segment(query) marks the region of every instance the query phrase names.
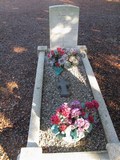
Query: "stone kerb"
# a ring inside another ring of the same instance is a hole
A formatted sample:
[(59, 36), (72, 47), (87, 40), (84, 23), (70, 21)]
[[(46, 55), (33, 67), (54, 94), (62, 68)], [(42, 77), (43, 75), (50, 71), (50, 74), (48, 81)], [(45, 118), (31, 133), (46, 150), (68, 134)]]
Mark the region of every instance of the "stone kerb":
[(38, 51), (38, 61), (36, 75), (34, 90), (33, 97), (31, 112), (30, 122), (29, 129), (27, 145), (27, 147), (38, 147), (39, 145), (39, 138), (40, 122), (40, 115), (41, 107), (42, 91), (43, 76), (44, 68), (44, 59), (45, 51), (47, 50), (47, 46), (38, 46), (37, 53)]
[(84, 58), (83, 59), (83, 63), (85, 67), (85, 68), (88, 78), (91, 88), (94, 98), (99, 102), (100, 106), (98, 112), (99, 110), (99, 113), (102, 123), (104, 130), (106, 134), (107, 141), (110, 143), (118, 143), (119, 141), (117, 135), (113, 126), (113, 124), (110, 117), (105, 103), (101, 92), (98, 84), (94, 74), (91, 66), (87, 57), (86, 51), (83, 53), (86, 54)]
[(120, 160), (120, 143), (108, 143), (106, 147), (110, 158), (110, 160)]
[(50, 6), (49, 9), (49, 18), (50, 36), (50, 48), (53, 49), (58, 48), (56, 47), (61, 47), (70, 48), (71, 46), (73, 47), (77, 47), (78, 37), (78, 33), (79, 15), (79, 7), (74, 6), (70, 5), (58, 5), (54, 6)]
[(120, 143), (115, 130), (111, 119), (105, 103), (101, 92), (97, 81), (94, 74), (91, 66), (87, 56), (87, 47), (82, 45), (77, 47), (80, 49), (80, 54), (81, 52), (83, 56), (84, 55), (82, 59), (83, 59), (83, 63), (85, 67), (86, 72), (90, 85), (94, 98), (99, 102), (100, 106), (98, 111), (100, 116), (100, 117), (105, 133), (108, 144), (107, 143), (106, 148), (108, 152), (110, 160), (120, 160)]

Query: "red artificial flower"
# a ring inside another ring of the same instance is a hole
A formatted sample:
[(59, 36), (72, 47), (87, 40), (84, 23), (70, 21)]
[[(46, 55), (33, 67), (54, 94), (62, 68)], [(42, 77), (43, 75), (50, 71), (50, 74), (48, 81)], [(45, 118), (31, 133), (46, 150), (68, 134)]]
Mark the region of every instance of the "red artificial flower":
[(83, 111), (81, 111), (81, 115), (84, 116), (85, 116), (86, 113)]
[(60, 54), (61, 56), (64, 55), (65, 51), (63, 50), (61, 49), (63, 48), (57, 48), (57, 50)]
[(64, 131), (67, 127), (65, 124), (61, 124), (63, 125), (60, 125), (59, 129), (61, 130), (59, 131)]
[(56, 67), (59, 67), (61, 65), (57, 62), (55, 63)]
[(99, 103), (95, 100), (92, 101), (92, 102), (95, 108), (98, 109), (99, 105)]
[(54, 50), (51, 50), (51, 55), (54, 55)]
[(86, 102), (85, 105), (88, 109), (90, 109), (94, 108), (94, 104), (91, 102)]
[(60, 119), (57, 115), (53, 115), (51, 118), (52, 125), (53, 124), (59, 124), (60, 120)]
[(93, 123), (94, 121), (94, 117), (91, 115), (90, 114), (88, 118), (89, 122)]
[(57, 48), (57, 51), (60, 52), (61, 52), (62, 49), (61, 48)]
[(60, 54), (61, 56), (65, 54), (65, 51), (63, 50), (61, 50)]

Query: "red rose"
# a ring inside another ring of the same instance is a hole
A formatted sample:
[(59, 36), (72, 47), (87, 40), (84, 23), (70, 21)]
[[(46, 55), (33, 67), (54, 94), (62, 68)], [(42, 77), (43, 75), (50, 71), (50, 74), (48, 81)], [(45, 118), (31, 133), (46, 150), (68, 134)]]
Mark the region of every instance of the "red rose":
[(86, 102), (85, 105), (88, 109), (90, 109), (94, 108), (94, 104), (91, 102)]
[(90, 114), (88, 118), (89, 122), (93, 123), (94, 121), (94, 117), (91, 115)]
[(52, 125), (53, 124), (58, 124), (60, 122), (60, 118), (56, 115), (53, 115), (51, 118)]
[(61, 124), (63, 125), (60, 125), (59, 129), (61, 130), (59, 131), (64, 131), (67, 127), (65, 124)]
[(99, 103), (95, 100), (92, 101), (92, 102), (95, 108), (98, 109), (99, 105)]

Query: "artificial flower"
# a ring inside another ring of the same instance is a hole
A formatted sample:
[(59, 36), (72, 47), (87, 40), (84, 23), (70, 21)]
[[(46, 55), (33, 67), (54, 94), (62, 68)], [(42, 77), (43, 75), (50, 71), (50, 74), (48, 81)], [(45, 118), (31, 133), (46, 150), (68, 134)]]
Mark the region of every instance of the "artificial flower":
[(94, 121), (94, 117), (91, 115), (89, 115), (88, 119), (92, 124)]
[(73, 141), (79, 140), (84, 137), (89, 133), (91, 132), (93, 126), (97, 121), (97, 110), (99, 105), (97, 101), (93, 100), (92, 102), (81, 103), (77, 100), (74, 101), (70, 103), (66, 103), (62, 104), (58, 109), (57, 107), (56, 114), (51, 117), (51, 121), (53, 125), (52, 125), (51, 129), (54, 134), (58, 137), (63, 137), (61, 138), (68, 140), (66, 141), (70, 141), (75, 140)]
[(60, 119), (57, 115), (53, 115), (51, 118), (52, 125), (53, 124), (59, 124), (60, 120)]
[(95, 108), (98, 109), (99, 105), (99, 103), (95, 100), (92, 101), (92, 102)]
[(81, 112), (79, 108), (73, 108), (71, 111), (71, 118), (80, 116)]
[(94, 104), (91, 102), (86, 102), (85, 105), (88, 109), (90, 109), (94, 108)]
[(67, 125), (63, 124), (61, 125), (60, 126), (60, 131), (64, 131), (67, 127)]

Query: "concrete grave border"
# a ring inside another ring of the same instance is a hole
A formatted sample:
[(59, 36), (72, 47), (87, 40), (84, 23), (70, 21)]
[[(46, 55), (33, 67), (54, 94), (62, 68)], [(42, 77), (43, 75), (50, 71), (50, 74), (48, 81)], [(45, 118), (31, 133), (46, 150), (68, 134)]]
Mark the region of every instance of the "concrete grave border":
[(45, 51), (47, 50), (47, 46), (38, 46), (37, 53), (38, 51), (38, 60), (36, 74), (35, 84), (34, 88), (33, 99), (32, 103), (31, 114), (29, 128), (28, 138), (27, 143), (27, 147), (38, 147), (39, 145), (39, 139), (40, 123), (40, 114), (41, 108), (42, 92), (43, 77), (44, 67), (44, 61)]
[[(105, 133), (108, 144), (106, 146), (110, 160), (120, 160), (120, 143), (115, 130), (111, 119), (105, 103), (103, 97), (96, 79), (89, 61), (87, 55), (87, 47), (83, 45), (79, 45), (78, 48), (83, 56), (82, 57), (83, 62), (86, 72), (94, 98), (99, 102), (100, 106), (98, 111), (100, 116), (101, 120)], [(30, 149), (29, 147), (34, 150), (35, 148), (41, 152), (38, 153), (42, 153), (42, 148), (40, 148), (39, 145), (39, 140), (40, 120), (41, 103), (42, 95), (42, 89), (43, 79), (44, 65), (44, 61), (45, 51), (47, 50), (47, 46), (38, 46), (38, 61), (36, 73), (36, 77), (34, 89), (32, 106), (31, 111), (31, 115), (29, 127), (28, 139), (27, 144), (27, 148), (23, 148), (21, 149), (21, 153), (18, 157), (18, 160), (24, 160), (23, 155), (24, 154), (28, 153), (29, 156), (28, 150), (30, 153)], [(33, 150), (33, 154), (37, 153), (35, 149), (35, 153)], [(27, 156), (25, 160), (29, 160), (27, 158)], [(106, 153), (105, 151), (105, 156), (107, 156)], [(41, 155), (39, 158), (41, 157), (42, 159)], [(114, 146), (114, 150), (113, 148)]]

